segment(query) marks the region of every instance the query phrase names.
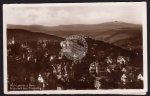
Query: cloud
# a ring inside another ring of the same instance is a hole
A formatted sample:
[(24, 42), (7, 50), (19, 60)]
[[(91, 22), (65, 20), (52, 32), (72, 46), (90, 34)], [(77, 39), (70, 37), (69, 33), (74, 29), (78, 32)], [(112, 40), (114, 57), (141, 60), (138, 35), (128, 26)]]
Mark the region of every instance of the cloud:
[(132, 23), (140, 23), (142, 22), (141, 17), (142, 19), (142, 10), (140, 6), (134, 6), (128, 5), (130, 6), (81, 6), (75, 7), (77, 6), (61, 7), (9, 7), (4, 10), (5, 12), (5, 17), (7, 21), (7, 24), (27, 25), (36, 25), (55, 26), (59, 25), (78, 24), (95, 24), (104, 22), (115, 21), (120, 21)]

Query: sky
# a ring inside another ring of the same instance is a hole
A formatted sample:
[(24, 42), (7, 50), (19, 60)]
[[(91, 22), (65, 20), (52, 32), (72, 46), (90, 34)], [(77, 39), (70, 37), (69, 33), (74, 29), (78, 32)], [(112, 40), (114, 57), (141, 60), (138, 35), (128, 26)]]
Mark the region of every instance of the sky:
[(104, 6), (101, 4), (94, 6), (87, 5), (89, 6), (84, 6), (80, 5), (76, 6), (49, 6), (41, 7), (37, 6), (33, 7), (32, 5), (27, 7), (25, 6), (18, 7), (14, 6), (4, 7), (4, 18), (6, 19), (6, 23), (8, 24), (23, 25), (34, 25), (53, 26), (63, 25), (78, 24), (97, 24), (105, 22), (119, 21), (123, 22), (139, 24), (142, 24), (142, 15), (143, 7), (138, 5), (139, 4), (126, 4), (121, 6), (117, 4), (118, 5), (108, 5)]

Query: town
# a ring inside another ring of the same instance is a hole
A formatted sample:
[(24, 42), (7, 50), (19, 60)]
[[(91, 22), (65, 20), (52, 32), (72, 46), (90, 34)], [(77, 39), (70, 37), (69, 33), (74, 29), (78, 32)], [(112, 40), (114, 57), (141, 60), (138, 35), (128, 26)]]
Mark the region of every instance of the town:
[(25, 88), (17, 89), (12, 87), (19, 86), (35, 86), (32, 88), (26, 88), (25, 90), (89, 90), (112, 89), (143, 89), (143, 68), (142, 55), (137, 53), (130, 50), (126, 50), (116, 46), (110, 43), (106, 43), (102, 41), (92, 39), (88, 37), (84, 37), (88, 45), (88, 51), (85, 57), (84, 56), (81, 60), (75, 61), (69, 59), (64, 56), (60, 44), (61, 41), (57, 40), (40, 40), (36, 42), (34, 41), (20, 42), (15, 40), (15, 36), (7, 42), (7, 49), (8, 83), (8, 91), (21, 90)]

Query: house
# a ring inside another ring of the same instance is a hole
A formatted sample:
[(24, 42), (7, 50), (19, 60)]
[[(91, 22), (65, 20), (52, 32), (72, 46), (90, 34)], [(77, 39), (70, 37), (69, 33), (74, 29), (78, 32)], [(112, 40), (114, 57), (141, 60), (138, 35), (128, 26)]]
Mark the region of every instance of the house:
[(57, 75), (57, 79), (61, 79), (62, 75)]
[(98, 81), (100, 80), (95, 80), (94, 82), (94, 86), (98, 91), (100, 89), (101, 85), (102, 84)]
[(130, 57), (126, 57), (125, 60), (126, 58), (126, 62), (129, 66), (130, 64)]
[(132, 67), (134, 66), (127, 66), (126, 69), (128, 72), (132, 72), (134, 68)]
[(137, 78), (138, 80), (142, 80), (143, 82), (143, 77), (141, 73), (140, 73)]
[(121, 77), (121, 81), (126, 82), (127, 78), (127, 77), (124, 73)]
[(45, 42), (42, 46), (45, 48), (46, 47), (46, 43)]
[(111, 73), (110, 69), (107, 67), (107, 69), (106, 69), (108, 73)]
[(29, 61), (31, 57), (30, 53), (27, 57), (27, 61)]
[(11, 44), (15, 44), (15, 41), (13, 36), (11, 43)]
[(57, 72), (58, 74), (62, 74), (62, 65), (61, 64), (57, 64)]
[(133, 72), (128, 72), (128, 70), (125, 74), (127, 78), (126, 81), (128, 82), (130, 82), (133, 81), (131, 82), (135, 81), (135, 76)]
[(96, 67), (96, 72), (98, 75), (99, 69), (99, 64), (97, 60), (95, 63), (94, 61), (94, 63)]
[(126, 68), (123, 67), (121, 71), (125, 73), (127, 72)]
[(59, 55), (58, 59), (62, 59), (61, 55), (60, 57)]
[(107, 70), (106, 66), (105, 66), (102, 64), (103, 65), (99, 64), (96, 66), (96, 72), (98, 76), (107, 76)]
[(126, 62), (126, 61), (123, 56), (118, 56), (117, 59), (117, 63), (122, 64), (124, 64), (125, 66)]
[(112, 64), (112, 60), (108, 57), (107, 56), (106, 63), (108, 64)]
[(55, 58), (53, 56), (50, 56), (50, 61), (51, 61)]
[(95, 63), (91, 63), (90, 65), (89, 72), (91, 73), (95, 73), (96, 72), (96, 68)]
[(56, 65), (52, 65), (53, 69), (53, 73), (56, 74), (57, 72), (57, 66)]
[(117, 66), (118, 65), (109, 65), (108, 67), (112, 70), (114, 71)]
[(16, 43), (15, 42), (14, 37), (8, 42), (8, 45), (12, 45)]
[(97, 89), (103, 89), (106, 85), (106, 78), (108, 77), (104, 76), (98, 76), (100, 77), (96, 77), (94, 81), (94, 87)]

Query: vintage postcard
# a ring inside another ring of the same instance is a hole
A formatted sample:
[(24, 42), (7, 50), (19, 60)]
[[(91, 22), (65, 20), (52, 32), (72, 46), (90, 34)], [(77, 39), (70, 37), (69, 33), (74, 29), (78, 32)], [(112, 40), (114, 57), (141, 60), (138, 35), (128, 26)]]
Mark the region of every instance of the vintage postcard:
[(106, 2), (100, 3), (67, 3), (39, 4), (3, 4), (3, 52), (4, 64), (3, 62), (4, 70), (4, 93), (7, 94), (146, 94), (148, 82), (147, 78), (147, 17), (146, 2)]

